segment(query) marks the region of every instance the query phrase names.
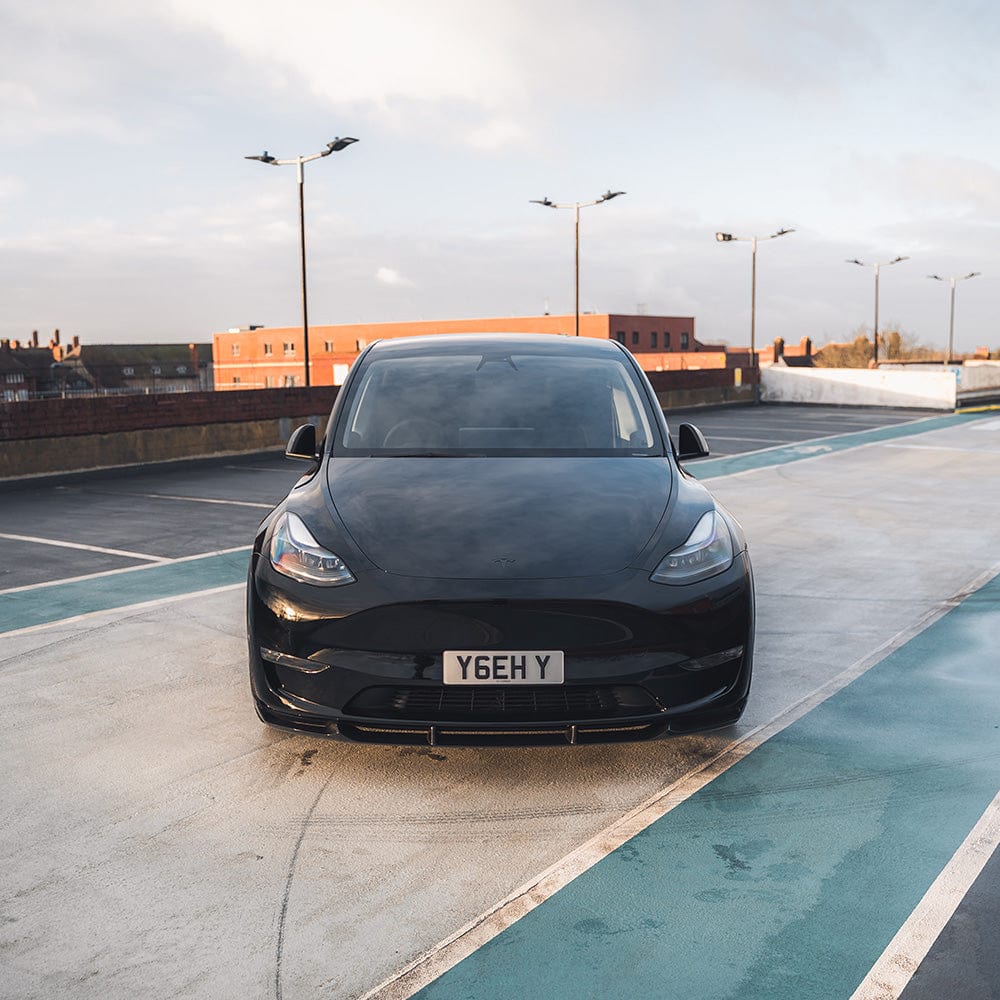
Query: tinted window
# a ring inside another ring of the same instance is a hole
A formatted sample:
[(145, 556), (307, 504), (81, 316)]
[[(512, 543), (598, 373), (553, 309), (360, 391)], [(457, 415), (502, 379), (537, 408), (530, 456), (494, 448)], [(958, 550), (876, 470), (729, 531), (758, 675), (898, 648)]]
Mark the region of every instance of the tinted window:
[(543, 454), (661, 454), (647, 399), (633, 371), (615, 358), (583, 357), (538, 353), (485, 355), (481, 353), (429, 355), (423, 353), (370, 359), (352, 385), (334, 445), (339, 454)]

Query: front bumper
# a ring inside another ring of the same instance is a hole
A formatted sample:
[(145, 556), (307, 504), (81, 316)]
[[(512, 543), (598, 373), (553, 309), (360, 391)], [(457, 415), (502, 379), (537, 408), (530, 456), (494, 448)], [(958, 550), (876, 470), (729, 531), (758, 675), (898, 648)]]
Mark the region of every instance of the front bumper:
[[(271, 725), (352, 741), (436, 745), (551, 744), (630, 741), (716, 728), (736, 722), (745, 707), (752, 672), (753, 588), (749, 562), (744, 552), (723, 575), (686, 588), (651, 585), (647, 573), (626, 573), (613, 580), (531, 581), (512, 583), (389, 579), (331, 590), (301, 585), (275, 573), (266, 560), (255, 557), (248, 585), (248, 631), (251, 683), (258, 715)], [(514, 650), (562, 649), (566, 659), (563, 685), (443, 685), (442, 651), (448, 649)]]

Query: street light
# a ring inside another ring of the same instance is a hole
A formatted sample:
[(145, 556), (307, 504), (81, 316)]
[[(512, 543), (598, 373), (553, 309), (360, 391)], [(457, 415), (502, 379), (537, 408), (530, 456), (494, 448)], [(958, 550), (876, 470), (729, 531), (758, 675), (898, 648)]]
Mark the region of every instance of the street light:
[(773, 239), (796, 231), (792, 229), (782, 228), (773, 233), (765, 236), (740, 237), (729, 233), (716, 232), (715, 237), (718, 242), (749, 241), (752, 245), (752, 278), (751, 301), (751, 338), (750, 343), (751, 367), (757, 374), (757, 379), (754, 383), (754, 403), (759, 402), (760, 397), (759, 380), (759, 371), (755, 343), (756, 274), (756, 262), (758, 241)]
[(326, 144), (326, 149), (314, 154), (287, 159), (278, 159), (272, 156), (265, 150), (261, 155), (244, 157), (250, 160), (256, 160), (266, 164), (275, 166), (295, 164), (297, 169), (299, 201), (301, 276), (304, 350), (305, 385), (310, 387), (310, 365), (308, 331), (305, 228), (304, 217), (304, 164), (311, 161), (342, 150), (359, 140), (351, 137), (338, 137)]
[(971, 272), (961, 277), (952, 276), (947, 278), (936, 275), (928, 275), (927, 277), (931, 279), (950, 282), (951, 294), (950, 321), (949, 331), (948, 352), (943, 364), (949, 364), (953, 353), (954, 325), (955, 303), (955, 294), (956, 284), (958, 280), (966, 280), (980, 275), (980, 272)]
[(610, 200), (627, 192), (621, 191), (609, 191), (593, 201), (568, 203), (554, 203), (547, 197), (540, 200), (533, 199), (529, 202), (556, 209), (573, 209), (575, 226), (575, 336), (579, 336), (579, 317), (580, 313), (579, 302), (579, 212), (581, 208), (596, 205)]
[(874, 262), (870, 264), (857, 259), (851, 259), (846, 261), (863, 267), (874, 266), (875, 282), (874, 321), (874, 346), (873, 367), (878, 368), (878, 322), (879, 300), (879, 274), (881, 266), (887, 266), (911, 259), (907, 256), (898, 256), (892, 260), (884, 262)]

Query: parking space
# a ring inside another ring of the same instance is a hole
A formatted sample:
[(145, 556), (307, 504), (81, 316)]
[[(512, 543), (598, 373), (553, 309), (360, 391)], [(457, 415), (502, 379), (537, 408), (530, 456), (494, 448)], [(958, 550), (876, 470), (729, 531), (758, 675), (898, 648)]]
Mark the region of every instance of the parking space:
[(667, 414), (672, 433), (681, 422), (694, 423), (706, 435), (713, 457), (723, 457), (808, 440), (913, 422), (926, 415), (911, 410), (883, 408), (852, 408), (825, 406), (772, 405), (685, 410)]
[[(353, 746), (268, 730), (256, 722), (247, 685), (242, 586), (252, 529), (303, 468), (273, 455), (0, 492), (0, 563), (11, 571), (0, 582), (0, 738), (9, 776), (0, 807), (0, 852), (8, 872), (0, 917), (1, 997), (301, 997), (597, 997), (832, 997), (933, 996), (917, 987), (933, 975), (990, 977), (989, 963), (959, 960), (964, 941), (995, 932), (997, 912), (979, 875), (996, 845), (988, 813), (998, 788), (1000, 677), (995, 670), (1000, 598), (994, 575), (1000, 567), (1000, 421), (993, 417), (935, 417), (780, 406), (685, 413), (713, 441), (732, 443), (697, 469), (748, 530), (759, 591), (755, 685), (746, 717), (731, 730), (651, 744), (499, 749)], [(952, 910), (975, 883), (957, 935), (951, 910), (921, 923), (926, 941), (906, 930), (938, 877), (957, 858)], [(964, 858), (963, 843), (986, 815), (975, 864)], [(887, 993), (879, 961), (907, 974)], [(920, 977), (910, 975), (937, 939)]]
[(293, 462), (274, 452), (248, 457), (132, 471), (121, 470), (102, 476), (67, 477), (61, 485), (48, 480), (43, 484), (0, 493), (1, 522), (11, 530), (0, 536), (4, 558), (0, 573), (0, 590), (81, 576), (148, 562), (185, 558), (213, 551), (249, 545), (255, 528), (269, 509), (285, 494), (305, 468), (301, 463)]

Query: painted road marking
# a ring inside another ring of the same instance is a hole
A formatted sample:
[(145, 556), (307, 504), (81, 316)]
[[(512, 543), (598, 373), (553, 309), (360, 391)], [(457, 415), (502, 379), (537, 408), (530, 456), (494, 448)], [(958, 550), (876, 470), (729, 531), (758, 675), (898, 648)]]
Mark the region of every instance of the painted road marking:
[(717, 440), (751, 442), (771, 442), (774, 440), (773, 436), (765, 438), (753, 437), (746, 437), (713, 433), (711, 436), (713, 442)]
[(99, 493), (104, 495), (121, 496), (199, 503), (237, 506), (272, 510), (275, 504), (223, 499), (191, 497), (190, 496), (131, 492), (107, 490), (86, 490), (90, 493)]
[[(850, 997), (996, 794), (1000, 739), (996, 716), (1000, 677), (992, 667), (1000, 605), (1000, 578), (995, 576), (978, 590), (939, 612), (927, 627), (899, 643), (876, 663), (854, 668), (858, 676), (792, 711), (799, 714), (751, 737), (758, 745), (734, 747), (736, 760), (712, 762), (690, 789), (673, 786), (661, 796), (667, 808), (649, 822), (634, 814), (583, 848), (579, 871), (555, 872), (552, 886), (539, 879), (503, 908), (485, 915), (436, 949), (365, 997), (382, 1000), (418, 995), (426, 1000), (522, 998), (544, 992), (547, 997), (738, 997), (742, 1000), (799, 1000), (803, 996)], [(957, 733), (947, 720), (964, 720)]]
[(106, 554), (157, 563), (168, 561), (163, 557), (149, 554), (104, 547), (34, 536), (6, 533), (0, 533), (0, 538), (12, 540)]
[[(0, 633), (9, 633), (79, 618), (83, 615), (119, 608), (126, 608), (157, 599), (244, 585), (249, 546), (209, 554), (187, 557), (151, 566), (129, 568), (124, 571), (95, 574), (83, 579), (71, 579), (64, 582), (37, 585), (0, 594)], [(40, 590), (44, 590), (44, 600), (38, 600)]]
[(285, 466), (274, 466), (270, 467), (264, 466), (248, 466), (224, 465), (222, 468), (226, 470), (245, 472), (262, 472), (275, 474), (278, 473), (291, 475), (295, 470)]
[[(75, 583), (99, 578), (144, 571), (151, 567), (141, 565), (124, 567), (52, 580), (0, 590), (0, 597), (9, 594), (42, 589), (68, 583)], [(162, 563), (181, 563), (204, 558), (210, 556), (217, 556), (232, 553), (249, 551), (249, 547), (244, 545), (220, 550), (214, 550), (182, 557), (163, 559)]]
[(852, 996), (849, 1000), (895, 1000), (900, 995), (1000, 843), (1000, 794), (998, 794), (957, 851)]

